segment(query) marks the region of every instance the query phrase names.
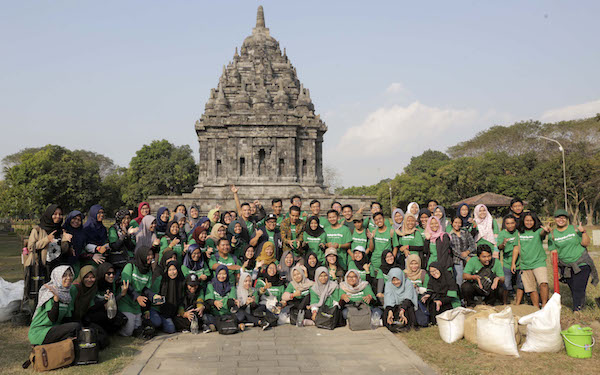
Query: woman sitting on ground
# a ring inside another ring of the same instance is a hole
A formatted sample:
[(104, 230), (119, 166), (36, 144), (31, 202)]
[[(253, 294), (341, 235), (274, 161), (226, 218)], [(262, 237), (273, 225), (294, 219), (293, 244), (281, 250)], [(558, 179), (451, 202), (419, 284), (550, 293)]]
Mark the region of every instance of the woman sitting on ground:
[(169, 260), (162, 275), (155, 279), (153, 283), (153, 291), (164, 297), (165, 302), (157, 306), (153, 306), (150, 311), (150, 319), (154, 328), (161, 328), (166, 333), (174, 333), (176, 330), (173, 320), (178, 313), (178, 309), (183, 299), (185, 279), (176, 260)]
[(283, 253), (278, 266), (280, 277), (285, 281), (286, 285), (290, 283), (292, 278), (291, 274), (291, 270), (294, 266), (296, 264), (293, 253), (289, 249)]
[[(255, 314), (255, 311), (261, 307), (258, 304), (259, 299), (257, 291), (252, 286), (252, 277), (248, 272), (241, 271), (239, 281), (237, 288), (237, 294), (236, 305), (239, 309), (236, 313), (236, 318), (239, 323), (251, 323), (255, 326), (260, 327), (264, 330), (270, 326), (268, 319), (263, 319), (256, 316), (261, 314)], [(275, 321), (276, 317), (272, 313), (263, 307), (261, 311), (271, 316), (271, 321)]]
[(452, 274), (438, 262), (434, 262), (429, 265), (429, 279), (427, 285), (427, 291), (421, 299), (429, 311), (431, 324), (436, 324), (436, 316), (445, 311), (461, 305), (458, 299), (458, 287)]
[[(295, 314), (300, 318), (304, 319), (306, 309), (310, 302), (310, 296), (309, 291), (314, 283), (306, 277), (306, 267), (299, 265), (295, 265), (291, 271), (291, 281), (288, 285), (284, 293), (282, 298), (290, 308), (290, 315)], [(304, 324), (301, 320), (297, 323), (300, 327)]]
[(357, 270), (360, 276), (361, 280), (367, 281), (371, 284), (372, 277), (370, 275), (370, 268), (371, 264), (368, 259), (366, 252), (366, 249), (362, 246), (358, 246), (353, 249), (353, 260), (349, 259), (348, 269), (352, 269)]
[(93, 266), (89, 265), (82, 268), (78, 277), (74, 282), (70, 291), (73, 304), (73, 311), (69, 320), (81, 323), (83, 327), (92, 328), (96, 331), (99, 347), (102, 349), (108, 346), (108, 336), (105, 330), (95, 322), (86, 319), (91, 306), (94, 304), (94, 299), (97, 292), (97, 271)]
[(371, 310), (372, 316), (377, 313), (381, 314), (381, 309), (373, 307), (375, 305), (376, 299), (372, 289), (368, 282), (360, 280), (360, 276), (356, 270), (350, 270), (346, 272), (344, 281), (340, 285), (340, 289), (342, 290), (340, 298), (340, 305), (344, 319), (347, 319), (348, 311), (347, 304), (354, 303), (364, 303), (371, 306)]
[(384, 306), (383, 323), (393, 333), (402, 332), (406, 332), (413, 328), (418, 331), (416, 320), (415, 311), (418, 307), (417, 293), (411, 281), (407, 279), (405, 273), (399, 268), (393, 268), (388, 272), (389, 280), (385, 285), (384, 296)]
[(193, 244), (189, 246), (188, 250), (185, 255), (182, 268), (182, 272), (184, 277), (186, 277), (190, 274), (196, 274), (198, 278), (202, 290), (204, 290), (207, 282), (211, 274), (206, 257), (201, 251), (201, 250), (197, 244)]
[(343, 279), (346, 271), (344, 267), (340, 264), (337, 251), (335, 248), (331, 247), (325, 251), (325, 257), (326, 263), (325, 267), (327, 268), (330, 279), (338, 283), (344, 280)]
[(383, 304), (384, 292), (385, 282), (386, 284), (389, 280), (388, 272), (393, 268), (400, 268), (391, 250), (385, 250), (381, 256), (381, 265), (379, 269), (377, 269), (376, 279), (377, 283), (377, 297), (382, 305)]
[(210, 331), (207, 324), (204, 321), (204, 314), (205, 306), (203, 302), (204, 296), (199, 277), (193, 273), (186, 275), (182, 301), (179, 307), (177, 317), (176, 315), (173, 319), (174, 324), (177, 331), (190, 331), (192, 320), (197, 319), (199, 329), (202, 328), (202, 330), (206, 332)]
[(167, 225), (166, 234), (160, 239), (160, 246), (159, 261), (162, 257), (164, 251), (169, 250), (174, 251), (177, 255), (177, 259), (180, 265), (183, 260), (184, 250), (184, 244), (180, 235), (179, 230), (179, 224), (175, 221), (170, 221)]
[[(285, 284), (278, 272), (277, 264), (272, 261), (261, 274), (256, 284), (256, 289), (260, 298), (259, 303), (275, 314), (279, 314), (283, 305), (282, 304), (281, 299), (285, 289)], [(264, 253), (264, 248), (262, 254)]]
[(341, 294), (338, 283), (330, 279), (327, 267), (318, 267), (315, 273), (314, 283), (310, 290), (310, 299), (311, 319), (315, 321), (318, 312), (321, 307), (324, 306), (331, 308), (339, 305)]
[[(218, 329), (220, 320), (225, 317), (232, 316), (235, 320), (235, 314), (232, 314), (231, 309), (236, 307), (236, 290), (230, 282), (230, 277), (228, 269), (226, 265), (219, 265), (215, 271), (215, 275), (212, 280), (208, 285), (205, 295), (205, 303), (207, 306), (209, 313), (206, 317), (207, 321)], [(239, 330), (243, 331), (245, 328), (245, 324), (237, 322)]]
[(101, 326), (108, 334), (112, 334), (118, 332), (123, 326), (126, 323), (127, 319), (123, 313), (117, 310), (113, 318), (109, 317), (108, 304), (109, 299), (114, 297), (116, 303), (127, 294), (128, 288), (128, 283), (124, 282), (118, 287), (115, 282), (116, 278), (116, 273), (115, 269), (111, 263), (105, 262), (100, 265), (97, 270), (97, 291), (93, 302), (93, 306), (90, 307), (84, 319), (86, 321), (95, 323)]
[(410, 254), (406, 260), (407, 265), (404, 271), (407, 277), (412, 283), (416, 290), (418, 295), (423, 295), (425, 290), (424, 285), (426, 279), (427, 273), (424, 269), (421, 268), (421, 259), (418, 255), (414, 254)]
[(36, 345), (48, 344), (58, 342), (71, 337), (76, 337), (77, 333), (81, 328), (81, 324), (77, 322), (63, 323), (64, 319), (71, 315), (73, 306), (70, 291), (73, 280), (73, 271), (70, 266), (58, 266), (51, 273), (50, 281), (39, 289), (38, 303), (29, 328), (28, 337), (31, 344)]

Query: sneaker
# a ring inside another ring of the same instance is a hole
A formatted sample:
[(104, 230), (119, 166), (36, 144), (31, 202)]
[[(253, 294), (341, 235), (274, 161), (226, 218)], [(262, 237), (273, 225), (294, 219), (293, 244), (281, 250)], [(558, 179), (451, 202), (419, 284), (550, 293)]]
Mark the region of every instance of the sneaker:
[(216, 326), (213, 324), (211, 324), (208, 326), (210, 330), (210, 332), (216, 332), (217, 330)]
[(263, 331), (270, 327), (270, 326), (269, 322), (265, 321), (262, 321), (260, 324), (261, 328)]
[(210, 333), (211, 331), (210, 327), (208, 325), (204, 324), (202, 327), (202, 332), (205, 333)]

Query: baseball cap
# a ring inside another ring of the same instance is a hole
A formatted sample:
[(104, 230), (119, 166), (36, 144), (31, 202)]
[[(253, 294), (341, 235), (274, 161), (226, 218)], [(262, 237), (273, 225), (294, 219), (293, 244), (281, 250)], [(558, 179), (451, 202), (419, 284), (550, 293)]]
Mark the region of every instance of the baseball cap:
[(269, 220), (277, 220), (277, 215), (276, 215), (272, 213), (271, 213), (267, 215), (265, 219), (265, 222)]

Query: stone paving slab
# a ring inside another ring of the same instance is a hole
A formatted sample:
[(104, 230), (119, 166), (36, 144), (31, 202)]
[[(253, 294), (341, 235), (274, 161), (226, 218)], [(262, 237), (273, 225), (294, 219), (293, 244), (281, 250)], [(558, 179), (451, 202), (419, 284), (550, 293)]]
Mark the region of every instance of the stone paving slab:
[(179, 375), (194, 374), (210, 375), (231, 374), (340, 374), (350, 372), (356, 374), (376, 374), (383, 373), (406, 374), (438, 374), (426, 364), (400, 340), (383, 327), (372, 331), (350, 331), (346, 326), (330, 331), (310, 327), (298, 328), (289, 324), (266, 331), (251, 327), (245, 332), (227, 336), (216, 333), (194, 335), (187, 333), (159, 336), (148, 342), (134, 360), (121, 374), (126, 375), (175, 374)]

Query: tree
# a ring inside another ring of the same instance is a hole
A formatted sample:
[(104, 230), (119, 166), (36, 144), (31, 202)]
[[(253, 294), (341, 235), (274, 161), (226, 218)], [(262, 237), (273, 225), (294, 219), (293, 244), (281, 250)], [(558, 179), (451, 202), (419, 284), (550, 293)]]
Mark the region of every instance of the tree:
[(65, 211), (73, 209), (85, 210), (100, 199), (101, 185), (98, 165), (92, 161), (83, 159), (80, 155), (60, 146), (48, 145), (38, 149), (26, 149), (4, 159), (11, 162), (4, 167), (4, 186), (1, 190), (0, 209), (1, 216), (9, 216), (30, 217), (37, 216), (48, 204), (53, 203), (59, 204)]
[(122, 197), (124, 202), (131, 207), (144, 200), (151, 195), (174, 195), (192, 191), (198, 179), (198, 169), (192, 154), (191, 148), (186, 145), (177, 147), (166, 140), (155, 140), (149, 145), (144, 145), (131, 160), (126, 176), (126, 186)]

